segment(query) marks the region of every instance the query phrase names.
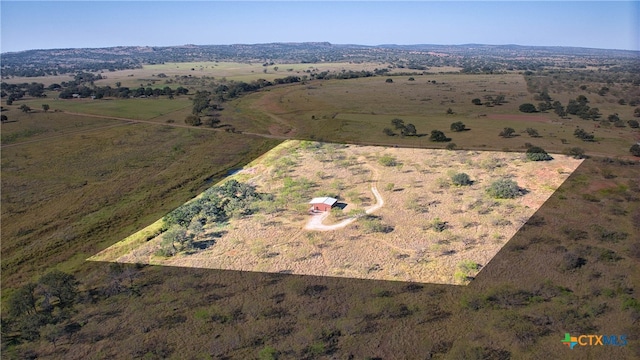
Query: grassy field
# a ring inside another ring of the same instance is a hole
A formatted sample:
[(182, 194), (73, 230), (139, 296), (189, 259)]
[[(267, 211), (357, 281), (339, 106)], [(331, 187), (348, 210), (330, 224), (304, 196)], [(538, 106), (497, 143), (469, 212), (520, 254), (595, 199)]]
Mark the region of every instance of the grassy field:
[[(394, 83), (385, 83), (384, 77), (316, 82), (279, 88), (248, 95), (227, 105), (222, 118), (240, 130), (289, 135), (299, 138), (370, 144), (381, 144), (441, 148), (447, 145), (430, 142), (426, 136), (395, 138), (382, 134), (385, 127), (393, 128), (390, 122), (393, 118), (401, 118), (407, 123), (414, 124), (419, 134), (428, 135), (434, 129), (443, 130), (453, 143), (466, 149), (505, 149), (522, 151), (524, 144), (528, 142), (558, 153), (570, 147), (580, 147), (595, 155), (628, 156), (629, 147), (640, 138), (638, 129), (606, 127), (596, 127), (599, 123), (576, 118), (562, 119), (553, 113), (522, 114), (518, 109), (519, 105), (526, 102), (537, 103), (527, 89), (524, 79), (519, 74), (481, 75), (438, 74), (417, 76), (414, 81), (407, 81), (408, 77), (393, 77)], [(599, 107), (604, 116), (616, 112), (624, 119), (631, 119), (633, 107), (611, 103), (607, 98), (593, 98), (592, 106)], [(488, 95), (495, 97), (501, 94), (505, 95), (506, 104), (490, 107), (473, 105), (470, 100)], [(577, 126), (595, 134), (597, 142), (583, 142), (572, 135)], [(450, 130), (450, 124), (461, 120), (470, 131), (455, 133)], [(514, 127), (517, 136), (509, 138), (497, 136), (504, 127)], [(536, 129), (541, 137), (531, 138), (524, 131), (530, 127)], [(579, 92), (562, 95), (567, 98), (575, 98)], [(449, 107), (454, 114), (446, 114)]]
[[(467, 276), (473, 277), (517, 231), (582, 161), (558, 155), (550, 162), (526, 162), (523, 155), (515, 153), (402, 149), (366, 146), (362, 147), (292, 141), (284, 143), (231, 177), (257, 185), (257, 191), (274, 195), (279, 212), (268, 206), (247, 217), (231, 220), (228, 225), (210, 224), (201, 233), (193, 232), (199, 241), (216, 243), (195, 253), (184, 253), (172, 258), (155, 255), (161, 244), (163, 235), (157, 236), (160, 222), (154, 224), (102, 253), (94, 256), (93, 260), (252, 271), (283, 272), (304, 275), (335, 276), (385, 280), (464, 284)], [(376, 202), (370, 187), (381, 189), (384, 205), (373, 213), (392, 231), (368, 232), (366, 226), (370, 220), (356, 221), (347, 227), (325, 232), (301, 231), (310, 220), (307, 203), (312, 197), (331, 196), (338, 198), (343, 206), (337, 214), (332, 214), (324, 223), (337, 223), (348, 218), (349, 212), (368, 209)], [(485, 191), (492, 181), (500, 177), (512, 178), (528, 192), (519, 199), (495, 201)], [(465, 172), (474, 179), (470, 186), (458, 187), (451, 184), (450, 173)], [(378, 162), (385, 157), (397, 161), (395, 166), (384, 166)], [(305, 190), (295, 190), (288, 182), (307, 183)], [(460, 264), (471, 264), (472, 269), (459, 270)], [(131, 240), (135, 238), (140, 239), (135, 247)], [(437, 222), (442, 228), (432, 228)]]
[[(110, 117), (117, 117), (133, 119), (146, 120), (157, 118), (163, 116), (171, 116), (172, 113), (187, 109), (190, 111), (192, 104), (187, 96), (180, 96), (173, 99), (161, 98), (105, 99), (96, 100), (86, 99), (36, 99), (20, 101), (18, 105), (25, 104), (35, 110), (41, 110), (42, 104), (48, 104), (50, 107), (49, 113), (56, 110)], [(183, 117), (178, 120), (183, 120)]]
[[(224, 133), (205, 132), (154, 125), (137, 124), (91, 129), (100, 125), (118, 123), (112, 120), (76, 117), (71, 121), (59, 114), (34, 113), (23, 115), (34, 123), (44, 123), (53, 130), (29, 137), (17, 138), (10, 147), (2, 148), (2, 220), (3, 224), (2, 261), (3, 285), (8, 287), (20, 283), (53, 266), (68, 270), (75, 269), (87, 257), (118, 240), (125, 233), (146, 225), (206, 187), (209, 182), (226, 174), (228, 168), (237, 166), (252, 159), (274, 145), (273, 141)], [(31, 123), (21, 118), (17, 123), (3, 124), (3, 137), (23, 133), (24, 129), (6, 130), (17, 126), (28, 129)], [(59, 129), (70, 129), (70, 122), (86, 123), (81, 134)], [(46, 138), (49, 133), (60, 134), (54, 137)]]
[[(157, 124), (133, 124), (107, 119), (38, 112), (23, 114), (16, 108), (25, 101), (16, 101), (4, 114), (17, 121), (2, 124), (2, 295), (3, 301), (2, 358), (128, 359), (139, 358), (392, 358), (488, 359), (593, 358), (631, 359), (640, 356), (640, 309), (637, 289), (639, 281), (640, 168), (637, 161), (628, 163), (628, 149), (638, 134), (627, 128), (591, 128), (597, 122), (558, 119), (554, 114), (539, 113), (524, 117), (516, 109), (521, 102), (535, 102), (523, 79), (515, 74), (466, 76), (441, 74), (419, 76), (412, 82), (397, 75), (389, 84), (382, 78), (313, 82), (269, 89), (226, 103), (222, 121), (245, 131), (304, 138), (408, 146), (443, 147), (423, 137), (388, 137), (381, 132), (395, 116), (415, 124), (419, 134), (440, 127), (461, 149), (522, 150), (526, 141), (555, 152), (580, 145), (593, 157), (586, 160), (466, 287), (222, 270), (133, 265), (120, 267), (84, 259), (146, 226), (225, 176), (230, 168), (239, 168), (280, 142), (249, 135), (170, 127)], [(16, 339), (25, 323), (6, 316), (6, 300), (15, 290), (55, 268), (75, 274), (81, 292), (71, 312), (60, 314), (62, 333), (53, 343), (44, 336), (29, 341)], [(104, 116), (149, 119), (163, 123), (174, 113), (178, 123), (190, 109), (163, 104), (163, 100), (117, 100)], [(630, 343), (621, 347), (595, 346), (570, 350), (560, 342), (566, 334), (627, 334)], [(614, 97), (586, 94), (605, 116), (614, 111), (627, 121), (634, 107), (618, 105)], [(482, 95), (505, 93), (508, 103), (490, 108), (471, 104), (471, 99)], [(576, 124), (594, 132), (599, 142), (584, 143), (571, 136)], [(555, 89), (550, 95), (564, 102), (581, 94), (579, 89)], [(472, 130), (456, 134), (447, 130), (453, 121), (462, 121)], [(519, 136), (507, 139), (497, 136), (499, 129), (513, 125)], [(147, 74), (121, 77), (136, 86), (159, 69)], [(542, 137), (533, 139), (521, 132), (528, 127), (536, 128)], [(55, 100), (28, 102), (36, 110), (45, 102), (56, 110)], [(261, 63), (254, 72), (238, 76), (263, 76)], [(136, 112), (138, 105), (151, 112), (163, 108), (159, 113)], [(66, 110), (96, 114), (89, 108)], [(278, 77), (289, 73), (280, 63)], [(106, 83), (117, 80), (108, 72)], [(80, 101), (68, 106), (89, 106)], [(189, 68), (182, 75), (197, 74)]]
[[(180, 82), (179, 77), (205, 77), (248, 82), (262, 78), (269, 81), (290, 76), (303, 76), (307, 70), (328, 71), (355, 70), (372, 70), (376, 68), (385, 68), (388, 64), (382, 63), (366, 63), (360, 64), (346, 63), (316, 63), (294, 64), (276, 64), (265, 66), (261, 63), (215, 62), (186, 62), (182, 63), (170, 63), (146, 65), (141, 69), (124, 70), (106, 73), (102, 74), (105, 79), (96, 81), (96, 85), (102, 86), (107, 85), (113, 86), (116, 82), (121, 82), (122, 86), (135, 87), (142, 86), (165, 86), (165, 80), (170, 79)], [(156, 76), (159, 74), (166, 74), (166, 78)], [(12, 82), (19, 82), (19, 79), (12, 79)]]

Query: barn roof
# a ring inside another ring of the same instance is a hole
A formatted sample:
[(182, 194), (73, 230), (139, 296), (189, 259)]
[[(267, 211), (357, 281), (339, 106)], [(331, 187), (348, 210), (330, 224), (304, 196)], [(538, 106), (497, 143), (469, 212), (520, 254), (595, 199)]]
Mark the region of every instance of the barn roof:
[(311, 204), (324, 204), (332, 206), (337, 202), (337, 199), (330, 197), (316, 197), (318, 198), (314, 198), (308, 203)]

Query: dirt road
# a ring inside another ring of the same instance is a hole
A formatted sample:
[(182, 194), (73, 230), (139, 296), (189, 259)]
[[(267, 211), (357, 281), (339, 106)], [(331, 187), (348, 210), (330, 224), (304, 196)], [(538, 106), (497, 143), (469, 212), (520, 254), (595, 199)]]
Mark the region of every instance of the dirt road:
[[(328, 212), (324, 212), (324, 213), (313, 215), (304, 227), (305, 230), (320, 231), (331, 231), (343, 228), (358, 219), (355, 217), (349, 218), (335, 224), (327, 225), (321, 223), (327, 218), (329, 214)], [(384, 204), (384, 200), (377, 189), (377, 184), (378, 174), (375, 168), (370, 167), (375, 175), (376, 180), (372, 186), (371, 190), (376, 199), (376, 204), (365, 210), (366, 214), (370, 214), (381, 208)]]

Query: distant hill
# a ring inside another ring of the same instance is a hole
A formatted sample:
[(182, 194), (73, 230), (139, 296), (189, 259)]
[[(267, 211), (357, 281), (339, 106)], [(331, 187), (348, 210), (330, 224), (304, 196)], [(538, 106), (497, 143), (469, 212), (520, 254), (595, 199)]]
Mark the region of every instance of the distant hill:
[(580, 68), (586, 65), (606, 66), (636, 63), (640, 55), (639, 51), (592, 49), (585, 48), (471, 44), (455, 45), (395, 45), (391, 44), (374, 46), (333, 44), (326, 42), (306, 42), (300, 43), (237, 44), (229, 45), (189, 45), (164, 47), (144, 46), (130, 46), (98, 48), (33, 50), (0, 54), (2, 76), (39, 76), (90, 71), (94, 72), (138, 68), (145, 64), (153, 64), (169, 62), (218, 61), (259, 62), (272, 63), (363, 62), (367, 61), (392, 63), (401, 68), (421, 70), (436, 66), (457, 66), (472, 72), (480, 72), (507, 70), (536, 70), (546, 67)]

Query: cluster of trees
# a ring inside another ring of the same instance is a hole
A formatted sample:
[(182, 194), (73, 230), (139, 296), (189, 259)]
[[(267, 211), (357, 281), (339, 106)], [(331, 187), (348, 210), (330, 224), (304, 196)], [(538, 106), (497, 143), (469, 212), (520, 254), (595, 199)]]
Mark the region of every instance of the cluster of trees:
[(209, 188), (199, 198), (182, 205), (163, 217), (163, 229), (165, 229), (160, 254), (166, 256), (172, 256), (181, 251), (187, 251), (193, 249), (193, 241), (195, 236), (202, 232), (204, 225), (223, 222), (233, 217), (247, 216), (257, 210), (257, 202), (262, 200), (269, 201), (273, 200), (272, 195), (258, 193), (253, 185), (239, 182), (235, 180), (229, 180), (223, 184)]
[(65, 333), (73, 332), (74, 325), (69, 322), (73, 313), (73, 308), (77, 301), (78, 295), (78, 283), (74, 276), (60, 271), (55, 270), (44, 275), (36, 282), (30, 282), (15, 290), (6, 301), (8, 318), (3, 317), (2, 330), (4, 334), (15, 332), (18, 339), (30, 341), (36, 340), (43, 336), (55, 345), (56, 340)]
[(597, 107), (592, 108), (588, 106), (589, 100), (584, 95), (580, 95), (575, 99), (570, 100), (565, 108), (560, 101), (555, 101), (549, 96), (547, 92), (544, 91), (536, 95), (536, 99), (541, 100), (537, 108), (534, 104), (528, 103), (524, 103), (519, 106), (519, 111), (526, 113), (543, 112), (553, 109), (556, 114), (561, 117), (565, 117), (567, 114), (576, 115), (585, 120), (598, 120), (602, 115)]
[[(395, 118), (391, 120), (391, 124), (393, 125), (395, 130), (399, 130), (402, 137), (407, 136), (417, 136), (417, 131), (414, 125), (410, 123), (405, 124), (403, 119)], [(393, 136), (398, 135), (390, 128), (385, 128), (382, 132), (389, 136)]]
[(0, 97), (5, 98), (7, 105), (12, 105), (13, 102), (22, 98), (26, 95), (34, 97), (43, 97), (47, 96), (44, 94), (45, 88), (43, 84), (34, 82), (30, 83), (10, 84), (3, 82), (0, 85)]
[(576, 115), (583, 119), (588, 120), (596, 120), (601, 117), (601, 115), (598, 108), (591, 108), (587, 105), (589, 101), (584, 95), (580, 95), (574, 100), (570, 100), (566, 107), (566, 113), (569, 114)]
[(488, 95), (484, 96), (485, 101), (483, 102), (480, 98), (476, 98), (472, 99), (472, 103), (479, 106), (484, 105), (488, 107), (497, 106), (501, 105), (506, 102), (506, 97), (504, 94), (500, 94), (494, 97), (490, 95)]
[(136, 98), (145, 96), (146, 97), (150, 97), (167, 96), (171, 97), (179, 95), (184, 95), (188, 94), (188, 89), (180, 86), (175, 90), (166, 85), (164, 88), (139, 87), (135, 89), (131, 89), (127, 87), (118, 86), (115, 88), (108, 86), (101, 87), (93, 86), (92, 87), (73, 83), (59, 89), (61, 89), (58, 97), (62, 99), (72, 99), (76, 93), (80, 98), (94, 97), (100, 99), (105, 97), (128, 98), (132, 97)]

